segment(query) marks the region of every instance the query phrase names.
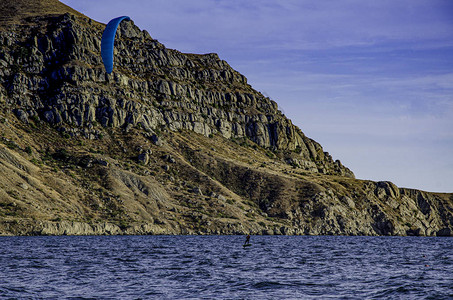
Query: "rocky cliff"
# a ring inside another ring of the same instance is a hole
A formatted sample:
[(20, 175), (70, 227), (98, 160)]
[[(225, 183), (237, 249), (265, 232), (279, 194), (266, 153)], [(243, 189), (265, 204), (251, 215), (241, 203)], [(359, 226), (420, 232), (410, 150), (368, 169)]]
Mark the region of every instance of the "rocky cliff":
[(99, 54), (103, 27), (90, 20), (69, 14), (55, 17), (37, 17), (26, 19), (33, 25), (23, 26), (10, 25), (0, 36), (3, 47), (0, 64), (4, 93), (8, 95), (5, 102), (22, 121), (27, 122), (31, 117), (43, 120), (74, 137), (97, 138), (99, 134), (97, 126), (128, 129), (136, 126), (152, 133), (158, 128), (165, 127), (172, 131), (189, 130), (208, 137), (217, 133), (227, 139), (248, 138), (259, 146), (275, 151), (292, 152), (298, 154), (292, 159), (302, 167), (315, 172), (353, 176), (351, 172), (338, 161), (334, 162), (329, 154), (324, 153), (320, 145), (307, 137), (280, 112), (276, 103), (251, 88), (245, 77), (234, 70), (215, 54), (198, 55), (182, 53), (166, 48), (145, 31), (141, 31), (131, 22), (121, 22), (115, 47), (116, 70), (112, 75), (106, 74)]
[(100, 56), (101, 37), (104, 26), (53, 0), (21, 1), (7, 1), (0, 5), (4, 17), (0, 19), (0, 127), (4, 146), (0, 146), (1, 189), (0, 200), (0, 232), (7, 234), (25, 234), (216, 233), (309, 234), (450, 235), (453, 224), (453, 199), (451, 194), (435, 194), (397, 188), (392, 183), (355, 180), (352, 172), (324, 151), (318, 143), (308, 137), (279, 111), (276, 103), (253, 89), (245, 78), (215, 54), (187, 54), (167, 48), (129, 21), (123, 21), (118, 29), (115, 45), (115, 68), (113, 74), (106, 74)]

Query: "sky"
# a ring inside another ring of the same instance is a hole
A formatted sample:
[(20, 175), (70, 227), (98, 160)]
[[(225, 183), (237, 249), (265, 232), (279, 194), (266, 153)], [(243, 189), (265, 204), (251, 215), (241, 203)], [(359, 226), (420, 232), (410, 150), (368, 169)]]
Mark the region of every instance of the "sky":
[(357, 178), (379, 181), (390, 181), (401, 187), (413, 188), (434, 192), (453, 192), (453, 1), (429, 0), (335, 0), (316, 1), (312, 0), (128, 0), (61, 0), (66, 4), (95, 20), (104, 23), (115, 17), (127, 15), (143, 30), (147, 31), (167, 47), (187, 53), (215, 53), (247, 78), (252, 87), (277, 102), (281, 111), (309, 137), (320, 143), (324, 149), (354, 172)]

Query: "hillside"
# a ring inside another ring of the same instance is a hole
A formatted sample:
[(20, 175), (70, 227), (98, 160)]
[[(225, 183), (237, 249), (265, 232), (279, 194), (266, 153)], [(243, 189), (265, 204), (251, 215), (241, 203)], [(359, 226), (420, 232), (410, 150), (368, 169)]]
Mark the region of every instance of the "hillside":
[(167, 48), (129, 21), (123, 21), (118, 30), (115, 45), (115, 70), (106, 75), (100, 55), (101, 38), (104, 26), (88, 18), (57, 1), (8, 1), (1, 3), (0, 36), (0, 234), (28, 235), (33, 234), (338, 234), (349, 235), (453, 235), (453, 196), (399, 188), (391, 183), (356, 180), (353, 173), (323, 149), (321, 145), (308, 137), (278, 110), (277, 103), (253, 89), (244, 77), (215, 54), (187, 54)]
[(5, 26), (5, 27), (16, 24), (24, 24), (29, 22), (33, 25), (33, 17), (50, 16), (54, 15), (55, 16), (70, 13), (78, 16), (82, 16), (84, 15), (62, 3), (54, 0), (36, 0), (32, 1), (28, 0), (2, 0), (0, 3), (0, 11), (3, 13), (0, 16), (0, 26)]

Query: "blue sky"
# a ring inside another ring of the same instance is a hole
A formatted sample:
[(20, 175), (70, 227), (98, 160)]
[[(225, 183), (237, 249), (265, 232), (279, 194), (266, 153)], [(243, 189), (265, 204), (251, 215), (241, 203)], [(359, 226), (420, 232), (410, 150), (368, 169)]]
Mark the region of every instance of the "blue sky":
[(62, 2), (98, 21), (106, 23), (112, 18), (123, 15), (129, 15), (139, 27), (146, 30), (167, 47), (190, 53), (217, 53), (234, 68), (246, 76), (253, 87), (277, 102), (284, 113), (308, 136), (319, 142), (335, 159), (339, 159), (361, 179), (390, 180), (399, 186), (439, 192), (453, 192), (453, 1), (419, 0), (342, 1), (266, 0), (95, 0), (63, 0)]

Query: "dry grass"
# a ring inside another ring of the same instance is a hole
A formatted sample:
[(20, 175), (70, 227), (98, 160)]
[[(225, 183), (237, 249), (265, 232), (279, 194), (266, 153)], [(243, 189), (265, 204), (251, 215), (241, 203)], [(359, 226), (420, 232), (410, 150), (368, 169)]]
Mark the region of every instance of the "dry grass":
[(69, 13), (79, 16), (84, 16), (84, 15), (57, 0), (0, 0), (0, 26), (16, 24), (22, 24), (26, 22), (25, 19), (31, 17), (49, 15), (59, 15)]

